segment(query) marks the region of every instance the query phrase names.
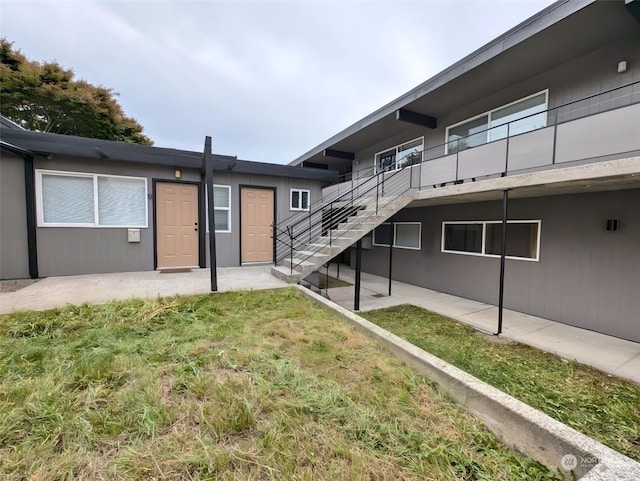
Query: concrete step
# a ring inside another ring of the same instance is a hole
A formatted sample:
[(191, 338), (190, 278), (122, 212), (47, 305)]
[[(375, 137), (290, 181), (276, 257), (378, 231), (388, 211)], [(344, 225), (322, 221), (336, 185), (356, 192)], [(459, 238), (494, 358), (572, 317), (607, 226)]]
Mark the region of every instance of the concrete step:
[[(303, 260), (294, 258), (293, 261), (293, 268), (300, 271), (304, 271), (305, 268), (314, 266), (317, 263), (315, 258), (311, 257), (307, 260)], [(289, 268), (291, 267), (291, 259), (287, 258), (280, 261), (280, 265)]]
[(332, 258), (339, 254), (343, 250), (342, 247), (334, 245), (329, 247), (328, 243), (324, 244), (319, 242), (319, 238), (317, 238), (315, 242), (306, 246), (309, 249), (314, 251), (314, 252), (326, 254), (328, 257)]
[(292, 273), (289, 267), (279, 266), (275, 266), (271, 268), (271, 274), (275, 277), (289, 283), (296, 283), (300, 281), (304, 276), (301, 272), (294, 269)]
[(331, 256), (327, 253), (323, 252), (321, 248), (317, 250), (312, 248), (308, 245), (304, 247), (310, 250), (306, 250), (298, 251), (294, 253), (294, 259), (305, 259), (310, 257), (321, 258), (328, 258)]

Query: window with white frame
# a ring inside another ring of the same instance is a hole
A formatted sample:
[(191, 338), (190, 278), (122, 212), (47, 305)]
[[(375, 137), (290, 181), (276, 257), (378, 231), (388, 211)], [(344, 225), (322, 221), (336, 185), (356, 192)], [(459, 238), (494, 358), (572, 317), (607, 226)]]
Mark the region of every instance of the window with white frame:
[[(442, 252), (484, 256), (497, 257), (501, 256), (502, 226), (502, 221), (457, 221), (453, 222), (442, 222), (442, 243), (441, 248)], [(538, 261), (539, 257), (541, 220), (514, 220), (507, 222), (506, 237), (506, 257), (516, 259)]]
[(474, 117), (448, 127), (446, 131), (446, 143), (447, 153), (453, 153), (493, 141), (545, 127), (547, 123), (548, 90), (545, 90)]
[(380, 246), (388, 246), (392, 244), (393, 247), (417, 250), (421, 249), (421, 222), (396, 222), (394, 223), (384, 223), (374, 229), (373, 236), (373, 245)]
[(147, 182), (146, 178), (59, 171), (37, 170), (36, 175), (37, 186), (36, 190), (38, 209), (38, 226), (43, 227), (148, 227), (147, 206)]
[(411, 165), (422, 162), (422, 153), (424, 149), (424, 138), (422, 137), (393, 147), (387, 150), (375, 154), (374, 163), (374, 169), (375, 173), (393, 171), (400, 169), (407, 165)]
[(290, 189), (290, 211), (308, 211), (310, 204), (310, 191), (301, 189)]
[[(215, 233), (231, 233), (231, 186), (214, 184), (213, 197), (214, 195), (214, 215)], [(208, 197), (206, 187), (205, 188), (205, 199), (206, 212), (208, 212)], [(209, 216), (206, 214), (206, 231), (209, 232)]]

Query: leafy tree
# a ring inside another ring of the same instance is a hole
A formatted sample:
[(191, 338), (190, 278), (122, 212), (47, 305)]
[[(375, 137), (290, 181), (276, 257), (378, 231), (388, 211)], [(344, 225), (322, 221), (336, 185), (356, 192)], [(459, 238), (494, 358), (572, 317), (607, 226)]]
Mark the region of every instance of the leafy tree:
[(55, 133), (149, 145), (153, 143), (143, 132), (143, 128), (135, 119), (126, 116), (116, 99), (118, 94), (111, 89), (100, 86), (95, 86), (83, 80), (75, 80), (73, 70), (64, 68), (56, 62), (47, 62), (41, 63), (29, 60), (6, 39), (2, 38), (0, 42), (0, 113), (28, 130)]

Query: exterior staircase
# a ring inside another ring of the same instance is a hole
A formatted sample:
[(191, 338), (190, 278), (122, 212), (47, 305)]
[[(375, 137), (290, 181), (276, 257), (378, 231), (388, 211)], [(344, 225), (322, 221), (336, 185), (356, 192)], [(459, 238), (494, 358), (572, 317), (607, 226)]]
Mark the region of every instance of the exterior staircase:
[(295, 215), (273, 227), (273, 234), (276, 239), (276, 264), (271, 271), (273, 275), (288, 282), (296, 283), (321, 267), (409, 204), (414, 198), (411, 182), (412, 178), (410, 167), (392, 172), (382, 172), (359, 183), (347, 192), (326, 196), (319, 202), (310, 207), (309, 211)]

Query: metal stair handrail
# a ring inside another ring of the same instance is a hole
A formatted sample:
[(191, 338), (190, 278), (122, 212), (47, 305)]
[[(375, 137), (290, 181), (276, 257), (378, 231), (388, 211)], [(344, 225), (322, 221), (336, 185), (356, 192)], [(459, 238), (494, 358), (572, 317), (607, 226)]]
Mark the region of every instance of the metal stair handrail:
[[(319, 252), (324, 246), (305, 254), (299, 262), (294, 264), (294, 255), (306, 248), (325, 233), (329, 233), (329, 247), (333, 238), (339, 239), (359, 224), (353, 224), (347, 232), (334, 233), (341, 224), (345, 225), (350, 218), (355, 217), (362, 219), (359, 211), (371, 208), (365, 220), (376, 214), (391, 201), (411, 188), (412, 175), (405, 183), (401, 177), (406, 168), (415, 163), (415, 153), (402, 169), (390, 171), (381, 170), (376, 174), (356, 185), (349, 191), (336, 195), (315, 204), (313, 208), (303, 214), (289, 217), (285, 222), (273, 226), (273, 235), (276, 241), (276, 264), (286, 258), (290, 257), (291, 272), (297, 266)], [(380, 200), (386, 197), (390, 197), (391, 193), (391, 197), (386, 203)], [(375, 212), (372, 208), (375, 201)]]

